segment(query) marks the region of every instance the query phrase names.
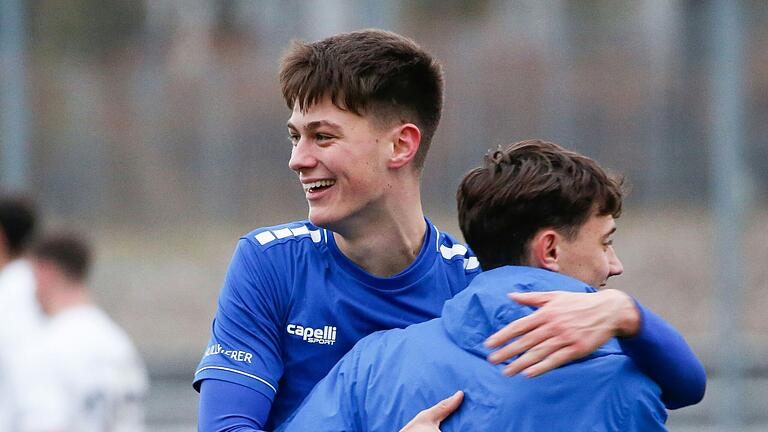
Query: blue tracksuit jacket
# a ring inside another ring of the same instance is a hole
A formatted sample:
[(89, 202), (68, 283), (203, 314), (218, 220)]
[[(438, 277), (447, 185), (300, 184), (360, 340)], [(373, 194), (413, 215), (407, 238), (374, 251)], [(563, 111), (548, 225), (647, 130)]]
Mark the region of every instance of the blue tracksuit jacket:
[(508, 300), (506, 292), (552, 291), (595, 292), (592, 288), (577, 280), (549, 271), (526, 267), (503, 267), (478, 275), (468, 288), (446, 303), (441, 317), (405, 328), (374, 333), (358, 342), (313, 390), (290, 421), (278, 429), (289, 431), (397, 431), (420, 411), (461, 389), (466, 393), (461, 407), (441, 425), (441, 431), (662, 431), (667, 417), (658, 386), (639, 371), (631, 359), (623, 354), (616, 339), (611, 341), (586, 358), (535, 378), (503, 376), (499, 366), (492, 365), (485, 358), (490, 351), (482, 345), (486, 337), (510, 322), (531, 314), (534, 309)]

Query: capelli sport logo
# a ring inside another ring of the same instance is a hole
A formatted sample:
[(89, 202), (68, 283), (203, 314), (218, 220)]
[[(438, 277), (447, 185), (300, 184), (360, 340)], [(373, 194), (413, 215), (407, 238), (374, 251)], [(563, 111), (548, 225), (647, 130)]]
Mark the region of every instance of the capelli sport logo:
[(300, 338), (304, 341), (309, 343), (325, 345), (334, 345), (336, 341), (337, 328), (334, 326), (324, 326), (320, 328), (304, 327), (297, 324), (288, 324), (286, 328), (287, 333)]

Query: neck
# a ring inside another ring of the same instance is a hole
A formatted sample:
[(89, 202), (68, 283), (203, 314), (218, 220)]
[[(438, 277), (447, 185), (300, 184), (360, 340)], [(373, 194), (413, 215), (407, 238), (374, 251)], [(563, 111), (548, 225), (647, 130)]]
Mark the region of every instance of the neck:
[(391, 276), (400, 273), (414, 261), (420, 252), (426, 233), (426, 226), (417, 187), (415, 187), (416, 193), (409, 197), (400, 196), (392, 200), (390, 205), (369, 212), (371, 216), (333, 233), (335, 241), (343, 254), (370, 274), (381, 277)]
[(3, 268), (16, 258), (6, 251), (0, 251), (0, 268), (1, 270)]
[(91, 299), (87, 292), (85, 287), (81, 284), (74, 284), (64, 288), (60, 288), (59, 293), (55, 298), (51, 298), (46, 308), (47, 315), (53, 316), (79, 306), (92, 304)]

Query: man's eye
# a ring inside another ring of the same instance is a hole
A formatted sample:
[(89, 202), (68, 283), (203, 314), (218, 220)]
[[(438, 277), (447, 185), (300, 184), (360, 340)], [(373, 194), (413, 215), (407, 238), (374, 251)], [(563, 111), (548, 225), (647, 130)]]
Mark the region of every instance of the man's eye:
[(612, 246), (614, 244), (614, 240), (612, 239), (610, 239), (604, 242), (605, 247), (606, 246)]
[(289, 136), (288, 138), (292, 145), (295, 146), (297, 145), (300, 138), (301, 137), (297, 134), (289, 134)]
[(316, 134), (316, 139), (319, 141), (324, 141), (332, 139), (333, 137), (329, 135), (321, 133), (317, 133), (319, 134)]

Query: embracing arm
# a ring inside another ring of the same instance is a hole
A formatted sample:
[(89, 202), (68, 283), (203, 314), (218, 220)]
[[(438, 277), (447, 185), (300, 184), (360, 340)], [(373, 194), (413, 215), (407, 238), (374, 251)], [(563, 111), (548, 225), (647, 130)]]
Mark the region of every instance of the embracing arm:
[(636, 336), (627, 338), (618, 338), (619, 342), (624, 352), (631, 357), (640, 369), (660, 386), (662, 391), (662, 400), (668, 409), (674, 409), (698, 403), (703, 398), (706, 384), (706, 374), (703, 366), (684, 339), (672, 326), (648, 309), (636, 302), (637, 308), (640, 314), (641, 327)]
[(509, 324), (487, 339), (486, 345), (491, 348), (500, 347), (514, 338), (520, 337), (489, 355), (489, 361), (499, 363), (519, 355), (517, 359), (505, 367), (504, 374), (511, 375), (521, 372), (528, 376), (536, 376), (591, 353), (613, 337), (625, 338), (621, 346), (641, 369), (659, 385), (665, 405), (671, 409), (689, 405), (700, 401), (703, 396), (706, 378), (701, 364), (680, 334), (660, 318), (638, 304), (628, 295), (620, 291), (608, 289), (592, 294), (564, 292), (511, 293), (510, 298), (519, 303), (540, 308), (535, 313)]
[(198, 430), (202, 432), (214, 431), (219, 432), (250, 432), (261, 431), (267, 420), (271, 404), (270, 399), (257, 391), (238, 384), (214, 379), (206, 379), (201, 382), (198, 425)]

